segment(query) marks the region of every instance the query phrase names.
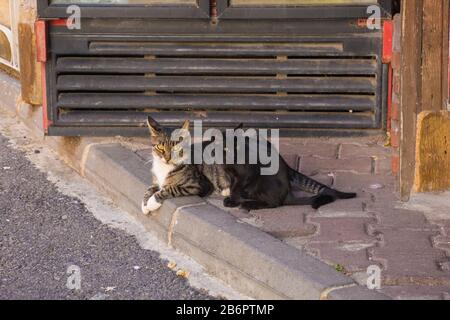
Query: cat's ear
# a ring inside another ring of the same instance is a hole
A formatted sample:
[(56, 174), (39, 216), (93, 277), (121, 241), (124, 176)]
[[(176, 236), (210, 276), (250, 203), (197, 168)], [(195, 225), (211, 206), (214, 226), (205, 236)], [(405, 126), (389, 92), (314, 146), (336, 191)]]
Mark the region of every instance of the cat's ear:
[(147, 125), (148, 125), (151, 136), (154, 137), (158, 136), (161, 132), (162, 131), (161, 127), (152, 117), (148, 116), (147, 121)]
[(190, 123), (189, 119), (188, 121), (187, 119), (183, 124), (182, 128), (181, 129), (189, 131)]

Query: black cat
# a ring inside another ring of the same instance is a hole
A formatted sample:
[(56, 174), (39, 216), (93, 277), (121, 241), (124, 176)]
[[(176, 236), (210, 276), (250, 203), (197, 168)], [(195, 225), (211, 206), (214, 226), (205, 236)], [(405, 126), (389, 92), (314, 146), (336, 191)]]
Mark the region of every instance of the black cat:
[[(340, 199), (350, 199), (358, 196), (354, 193), (346, 193), (335, 190), (304, 175), (289, 167), (285, 161), (274, 148), (271, 148), (270, 142), (266, 141), (269, 150), (276, 153), (276, 155), (279, 159), (279, 169), (275, 175), (261, 175), (261, 169), (268, 166), (261, 164), (258, 151), (258, 159), (257, 164), (249, 164), (248, 157), (250, 149), (250, 141), (246, 139), (245, 147), (246, 155), (246, 164), (226, 164), (225, 169), (231, 181), (230, 192), (230, 196), (224, 199), (224, 205), (227, 207), (241, 207), (247, 210), (255, 210), (267, 208), (274, 208), (286, 205), (310, 205), (315, 209)], [(292, 191), (299, 190), (314, 194), (316, 196), (308, 197), (296, 197)], [(242, 128), (242, 125), (237, 128)]]

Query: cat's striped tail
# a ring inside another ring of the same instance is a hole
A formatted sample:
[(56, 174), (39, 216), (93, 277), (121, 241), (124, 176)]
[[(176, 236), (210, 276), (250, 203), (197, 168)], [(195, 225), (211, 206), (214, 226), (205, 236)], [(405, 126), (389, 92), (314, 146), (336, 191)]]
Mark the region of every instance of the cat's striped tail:
[(356, 193), (347, 193), (336, 190), (329, 187), (289, 167), (289, 179), (291, 187), (300, 189), (300, 190), (317, 195), (321, 195), (330, 197), (334, 200), (341, 199), (349, 199), (357, 197)]

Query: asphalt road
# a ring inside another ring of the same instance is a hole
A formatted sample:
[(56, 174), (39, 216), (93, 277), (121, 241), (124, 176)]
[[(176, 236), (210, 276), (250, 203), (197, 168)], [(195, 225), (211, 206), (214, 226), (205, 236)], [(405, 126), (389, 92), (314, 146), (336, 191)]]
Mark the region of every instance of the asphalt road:
[[(0, 135), (0, 299), (207, 299), (211, 298), (205, 291), (195, 289), (189, 285), (186, 279), (179, 277), (166, 266), (168, 262), (160, 259), (158, 253), (142, 249), (134, 238), (123, 231), (111, 228), (99, 222), (80, 200), (65, 195), (59, 192), (55, 185), (47, 180), (45, 175), (35, 168), (21, 152), (10, 147), (6, 138)], [(66, 272), (70, 266), (77, 266), (80, 272), (71, 275)], [(71, 288), (82, 286), (78, 291), (67, 288), (68, 281)]]

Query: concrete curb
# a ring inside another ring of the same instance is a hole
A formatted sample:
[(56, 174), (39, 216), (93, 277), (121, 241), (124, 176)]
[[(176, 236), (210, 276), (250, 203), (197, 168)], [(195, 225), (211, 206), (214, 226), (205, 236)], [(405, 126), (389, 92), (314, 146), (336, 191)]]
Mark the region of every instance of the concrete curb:
[[(165, 201), (160, 210), (153, 216), (145, 216), (139, 211), (142, 197), (151, 180), (150, 165), (145, 163), (138, 155), (117, 143), (103, 143), (96, 139), (46, 137), (45, 142), (59, 154), (69, 165), (95, 185), (106, 192), (119, 206), (137, 219), (150, 232), (156, 235), (171, 246), (185, 253), (201, 264), (208, 273), (221, 279), (234, 288), (248, 296), (260, 299), (388, 299), (385, 295), (357, 285), (355, 281), (306, 253), (294, 248), (248, 224), (240, 223), (228, 213), (205, 202), (201, 198), (195, 197), (182, 198)], [(32, 107), (20, 102), (19, 82), (0, 74), (0, 90), (10, 92), (0, 99), (0, 106), (14, 112), (33, 132), (39, 138), (43, 138), (42, 129), (39, 123), (40, 108)]]

